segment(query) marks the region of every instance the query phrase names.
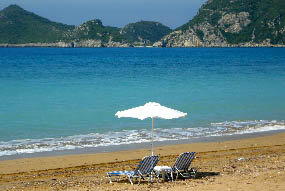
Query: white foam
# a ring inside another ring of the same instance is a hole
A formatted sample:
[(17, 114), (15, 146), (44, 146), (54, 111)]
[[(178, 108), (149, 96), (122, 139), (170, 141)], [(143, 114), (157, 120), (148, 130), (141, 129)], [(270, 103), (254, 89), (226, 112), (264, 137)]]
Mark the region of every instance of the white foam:
[[(34, 153), (52, 151), (67, 150), (83, 148), (104, 146), (108, 146), (125, 144), (144, 143), (151, 142), (151, 130), (144, 129), (140, 130), (126, 130), (119, 132), (108, 132), (103, 134), (97, 133), (93, 133), (85, 135), (78, 135), (66, 137), (56, 138), (32, 139), (14, 140), (6, 142), (0, 142), (0, 156), (23, 154), (24, 153)], [(155, 129), (154, 136), (154, 141), (180, 140), (185, 139), (189, 139), (199, 137), (222, 136), (226, 135), (243, 134), (262, 132), (278, 130), (285, 130), (285, 121), (280, 121), (254, 120), (252, 121), (229, 121), (217, 123), (211, 123), (208, 127), (186, 128), (158, 129), (160, 128)]]

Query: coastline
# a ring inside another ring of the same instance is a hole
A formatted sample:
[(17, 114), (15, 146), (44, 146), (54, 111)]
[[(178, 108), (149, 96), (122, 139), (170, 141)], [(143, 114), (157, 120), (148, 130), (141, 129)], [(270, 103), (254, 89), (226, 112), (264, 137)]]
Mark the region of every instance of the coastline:
[(210, 142), (186, 144), (163, 146), (155, 148), (155, 153), (160, 155), (160, 160), (158, 165), (166, 165), (171, 166), (180, 152), (192, 151), (197, 152), (196, 157), (192, 164), (193, 167), (197, 167), (199, 170), (196, 178), (181, 180), (156, 183), (150, 183), (143, 181), (141, 185), (131, 185), (123, 177), (121, 181), (110, 184), (105, 176), (107, 171), (128, 169), (129, 170), (135, 168), (141, 158), (146, 155), (150, 154), (149, 149), (142, 149), (105, 153), (46, 157), (30, 158), (1, 161), (0, 166), (0, 190), (108, 190), (180, 190), (190, 189), (203, 190), (284, 190), (285, 186), (285, 133), (278, 133), (280, 134), (269, 135), (252, 138), (218, 142)]
[[(60, 151), (56, 151), (43, 153), (27, 154), (22, 155), (22, 157), (12, 157), (2, 158), (0, 161), (0, 174), (7, 174), (23, 172), (27, 172), (35, 170), (45, 170), (61, 168), (65, 168), (90, 164), (110, 163), (120, 161), (140, 159), (144, 156), (150, 155), (151, 152), (149, 144), (143, 143), (145, 144), (137, 144), (114, 146), (111, 147), (102, 152), (98, 151), (94, 151), (94, 148), (88, 149), (83, 149)], [(231, 147), (239, 148), (248, 147), (248, 145), (255, 146), (259, 146), (285, 144), (285, 131), (272, 131), (270, 132), (238, 135), (214, 137), (207, 137), (196, 140), (187, 140), (159, 142), (155, 142), (155, 153), (161, 156), (176, 155), (182, 152), (190, 151), (193, 152), (210, 152), (222, 150), (225, 148), (233, 148)], [(281, 139), (283, 136), (283, 141), (279, 143)], [(185, 149), (191, 146), (191, 149)], [(270, 141), (265, 140), (267, 137)], [(260, 143), (258, 140), (263, 140)], [(57, 162), (59, 161), (66, 161), (64, 162)]]
[(285, 46), (284, 44), (229, 44), (225, 46), (218, 45), (200, 46), (170, 46), (172, 47), (164, 46), (149, 45), (141, 46), (137, 46), (132, 44), (128, 44), (117, 42), (105, 43), (99, 42), (95, 40), (92, 40), (92, 42), (85, 41), (77, 43), (73, 42), (65, 42), (43, 43), (36, 43), (14, 44), (0, 44), (0, 48), (53, 48), (284, 48)]
[[(30, 153), (19, 154), (13, 155), (8, 155), (0, 156), (0, 162), (2, 161), (29, 158), (48, 157), (67, 156), (91, 154), (110, 153), (110, 152), (125, 151), (141, 150), (142, 149), (151, 151), (151, 142), (144, 142), (142, 143), (137, 143), (125, 144), (105, 146), (91, 147), (72, 149), (59, 150), (49, 151)], [(258, 132), (252, 133), (238, 134), (228, 135), (212, 136), (202, 137), (198, 137), (187, 139), (174, 140), (158, 141), (154, 141), (154, 146), (159, 147), (179, 145), (203, 143), (214, 142), (222, 142), (240, 140), (260, 137), (273, 135), (281, 133), (285, 133), (285, 130), (271, 130), (273, 131)]]

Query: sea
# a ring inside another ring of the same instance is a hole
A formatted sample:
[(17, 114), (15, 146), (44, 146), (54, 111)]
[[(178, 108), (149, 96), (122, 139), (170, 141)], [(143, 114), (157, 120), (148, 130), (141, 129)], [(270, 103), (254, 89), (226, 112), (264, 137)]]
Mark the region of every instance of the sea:
[(107, 147), (115, 146), (118, 150), (127, 145), (151, 145), (151, 119), (142, 120), (130, 118), (120, 118), (115, 117), (116, 112), (143, 105), (148, 102), (157, 102), (165, 106), (187, 113), (187, 117), (169, 120), (163, 119), (154, 119), (154, 142), (162, 144), (166, 141), (185, 141), (202, 138), (211, 137), (214, 141), (216, 137), (224, 137), (237, 135), (241, 137), (256, 133), (265, 132), (285, 131), (285, 48), (0, 48), (0, 157), (13, 157), (27, 154), (61, 152), (89, 148), (90, 152), (97, 147), (97, 152), (104, 152)]

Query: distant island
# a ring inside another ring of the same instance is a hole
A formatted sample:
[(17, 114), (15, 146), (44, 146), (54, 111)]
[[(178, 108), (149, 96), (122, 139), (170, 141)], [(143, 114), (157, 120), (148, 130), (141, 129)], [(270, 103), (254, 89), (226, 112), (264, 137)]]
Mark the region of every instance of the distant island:
[(174, 30), (158, 22), (148, 21), (140, 21), (135, 23), (131, 23), (122, 28), (108, 26), (104, 26), (98, 18), (84, 23), (79, 26), (68, 25), (51, 21), (23, 9), (17, 5), (11, 5), (0, 11), (0, 46), (3, 47), (143, 47), (147, 46), (154, 47), (285, 47), (285, 0), (208, 0), (199, 10), (196, 16), (187, 23)]

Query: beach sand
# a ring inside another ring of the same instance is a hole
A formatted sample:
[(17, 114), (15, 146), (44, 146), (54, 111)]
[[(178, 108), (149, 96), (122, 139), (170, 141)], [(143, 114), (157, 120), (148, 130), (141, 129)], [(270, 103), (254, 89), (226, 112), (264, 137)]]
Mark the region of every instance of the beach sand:
[(105, 176), (107, 171), (120, 170), (131, 170), (135, 168), (142, 157), (150, 154), (150, 150), (142, 149), (105, 153), (78, 155), (70, 155), (19, 159), (0, 161), (0, 190), (109, 190), (215, 190), (254, 190), (265, 191), (270, 190), (279, 191), (285, 191), (285, 133), (281, 133), (275, 135), (221, 142), (186, 144), (181, 144), (155, 148), (155, 153), (160, 155), (160, 160), (158, 165), (166, 165), (171, 166), (174, 162), (177, 156), (182, 152), (198, 152), (191, 166), (199, 169), (196, 178), (182, 179), (173, 182), (169, 181), (163, 182), (164, 181), (150, 183), (146, 181), (142, 181), (141, 185), (130, 185), (126, 178), (121, 178), (120, 181), (110, 184)]

